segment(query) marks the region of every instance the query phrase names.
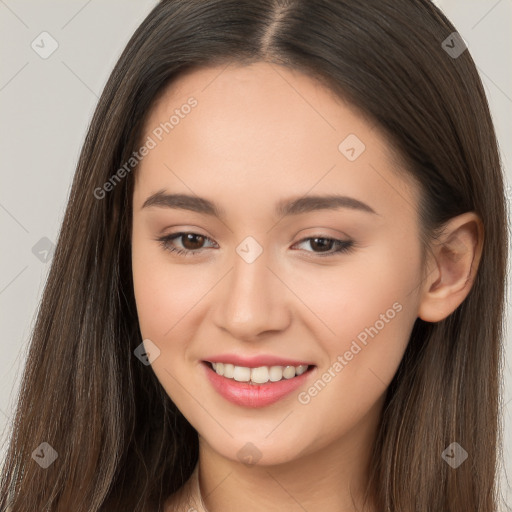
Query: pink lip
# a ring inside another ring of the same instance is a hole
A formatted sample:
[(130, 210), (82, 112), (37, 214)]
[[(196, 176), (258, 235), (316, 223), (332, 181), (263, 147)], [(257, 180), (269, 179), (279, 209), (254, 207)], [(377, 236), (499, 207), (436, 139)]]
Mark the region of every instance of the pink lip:
[(232, 364), (236, 366), (240, 366), (254, 368), (265, 366), (294, 366), (305, 365), (312, 366), (314, 363), (282, 358), (270, 355), (260, 355), (249, 357), (244, 357), (234, 354), (220, 354), (206, 359), (206, 361), (213, 362), (218, 362)]
[[(264, 384), (250, 384), (246, 382), (240, 382), (218, 375), (210, 366), (207, 362), (202, 362), (201, 366), (205, 369), (206, 375), (212, 385), (217, 392), (227, 400), (237, 405), (252, 408), (257, 408), (266, 406), (274, 403), (292, 392), (304, 384), (311, 374), (315, 372), (316, 367), (309, 368), (305, 373), (290, 379), (286, 379), (276, 382), (268, 382)], [(261, 363), (260, 366), (266, 366)]]

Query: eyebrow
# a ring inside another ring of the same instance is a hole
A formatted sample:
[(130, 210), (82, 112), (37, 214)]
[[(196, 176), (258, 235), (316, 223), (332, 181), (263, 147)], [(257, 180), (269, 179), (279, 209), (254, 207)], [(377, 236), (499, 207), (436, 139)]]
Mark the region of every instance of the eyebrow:
[[(376, 211), (365, 203), (357, 199), (351, 197), (340, 195), (333, 194), (329, 195), (311, 195), (279, 201), (276, 205), (275, 212), (277, 216), (282, 217), (310, 212), (320, 210), (336, 210), (340, 208), (346, 208), (356, 210), (367, 213), (378, 215)], [(168, 194), (163, 189), (147, 197), (141, 209), (152, 207), (170, 208), (187, 210), (220, 218), (225, 217), (225, 211), (213, 202), (205, 198), (186, 194)]]

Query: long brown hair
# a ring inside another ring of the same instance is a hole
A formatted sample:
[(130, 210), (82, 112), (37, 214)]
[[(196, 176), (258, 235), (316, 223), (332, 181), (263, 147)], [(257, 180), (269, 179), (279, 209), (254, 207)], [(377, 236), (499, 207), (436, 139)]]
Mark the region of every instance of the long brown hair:
[[(137, 149), (145, 119), (156, 98), (182, 71), (205, 65), (267, 61), (296, 69), (322, 79), (333, 91), (356, 106), (384, 131), (423, 190), (420, 208), (424, 232), (432, 233), (451, 217), (472, 210), (479, 215), (485, 227), (485, 243), (478, 273), (466, 300), (444, 321), (429, 324), (417, 318), (404, 358), (388, 390), (370, 472), (370, 486), (384, 512), (495, 512), (497, 505), (496, 472), (500, 441), (500, 385), (502, 361), (502, 326), (507, 240), (503, 183), (496, 138), (483, 88), (469, 50), (453, 53), (455, 28), (429, 0), (169, 0), (160, 2), (138, 28), (119, 59), (103, 91), (83, 145), (55, 253), (32, 338), (0, 487), (0, 510), (10, 505), (12, 511), (161, 511), (166, 498), (186, 482), (198, 459), (198, 435), (167, 395), (151, 370), (134, 357), (133, 350), (141, 343), (131, 275), (130, 242), (133, 171), (100, 198), (93, 192), (109, 181)], [(440, 455), (455, 440), (470, 454), (468, 460), (454, 471)], [(58, 460), (45, 470), (32, 460), (32, 452), (45, 441), (58, 453)]]

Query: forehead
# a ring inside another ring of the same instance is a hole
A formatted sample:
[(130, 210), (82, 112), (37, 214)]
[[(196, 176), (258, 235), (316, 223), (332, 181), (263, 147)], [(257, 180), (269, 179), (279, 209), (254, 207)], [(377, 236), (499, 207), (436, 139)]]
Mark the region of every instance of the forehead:
[(396, 172), (388, 173), (399, 166), (394, 152), (381, 132), (355, 109), (314, 78), (284, 67), (262, 62), (244, 66), (231, 64), (189, 70), (172, 82), (154, 104), (145, 121), (144, 140), (151, 137), (156, 145), (141, 162), (136, 173), (136, 195), (147, 195), (163, 188), (173, 188), (206, 196), (230, 191), (246, 195), (251, 192), (254, 200), (269, 198), (275, 190), (277, 196), (304, 193), (315, 188), (314, 192), (338, 191), (357, 195), (366, 194), (366, 199), (381, 195), (384, 187), (394, 194), (411, 194), (410, 186)]
[(212, 66), (188, 70), (181, 74), (161, 93), (146, 119), (145, 131), (149, 131), (163, 120), (169, 119), (169, 115), (193, 97), (197, 99), (199, 108), (194, 109), (194, 118), (199, 124), (208, 121), (208, 133), (212, 128), (229, 125), (245, 127), (244, 134), (252, 127), (254, 131), (258, 130), (258, 137), (254, 140), (260, 140), (267, 134), (274, 134), (279, 128), (286, 127), (288, 131), (282, 136), (306, 133), (310, 136), (318, 130), (324, 135), (334, 134), (339, 127), (340, 116), (353, 130), (362, 131), (366, 124), (359, 113), (318, 80), (296, 70), (264, 62), (258, 62), (247, 65), (229, 64), (222, 66)]

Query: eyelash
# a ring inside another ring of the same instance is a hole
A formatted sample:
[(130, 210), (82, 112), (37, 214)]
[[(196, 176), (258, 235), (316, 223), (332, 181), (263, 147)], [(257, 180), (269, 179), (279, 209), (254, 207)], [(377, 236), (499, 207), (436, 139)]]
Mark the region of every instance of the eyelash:
[[(186, 257), (190, 256), (194, 256), (204, 249), (204, 248), (193, 250), (182, 249), (167, 245), (173, 240), (189, 234), (203, 237), (205, 240), (212, 241), (210, 238), (200, 234), (191, 232), (179, 232), (177, 233), (168, 235), (155, 239), (160, 243), (164, 250), (174, 253), (178, 255), (182, 255)], [(334, 242), (334, 246), (338, 248), (332, 252), (320, 253), (312, 251), (306, 251), (318, 255), (316, 256), (324, 257), (331, 256), (335, 254), (341, 254), (350, 252), (354, 247), (354, 241), (350, 240), (341, 240), (328, 237), (318, 236), (303, 238), (297, 244), (316, 239), (320, 239)]]

